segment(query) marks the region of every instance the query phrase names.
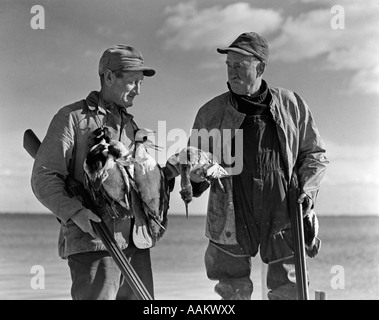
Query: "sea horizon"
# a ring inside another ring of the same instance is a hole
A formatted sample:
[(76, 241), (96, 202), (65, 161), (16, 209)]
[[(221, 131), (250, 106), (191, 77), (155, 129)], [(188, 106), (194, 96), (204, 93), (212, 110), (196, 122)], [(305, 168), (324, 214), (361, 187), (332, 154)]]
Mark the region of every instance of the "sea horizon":
[[(317, 216), (322, 217), (358, 217), (356, 218), (365, 217), (378, 217), (379, 219), (379, 212), (377, 213), (320, 213), (316, 212)], [(16, 214), (25, 215), (49, 215), (54, 214), (50, 212), (36, 211), (27, 212), (15, 211), (0, 211), (0, 215), (6, 214), (13, 215), (18, 215)], [(168, 215), (181, 216), (185, 216), (185, 212), (169, 212)], [(190, 213), (190, 216), (206, 216), (206, 213), (196, 212), (192, 212), (194, 213)]]

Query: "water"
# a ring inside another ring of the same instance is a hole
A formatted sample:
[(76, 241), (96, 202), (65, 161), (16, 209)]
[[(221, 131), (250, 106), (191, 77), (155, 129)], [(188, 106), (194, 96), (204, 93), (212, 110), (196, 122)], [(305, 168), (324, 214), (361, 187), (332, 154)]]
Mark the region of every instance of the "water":
[[(57, 240), (59, 225), (53, 215), (23, 214), (0, 214), (0, 299), (70, 299), (70, 276), (66, 261), (59, 258), (57, 254)], [(379, 299), (379, 217), (320, 217), (320, 237), (322, 241), (322, 247), (318, 257), (307, 260), (310, 273), (310, 295), (313, 299), (315, 290), (325, 290), (328, 299), (345, 299), (354, 300)], [(211, 300), (220, 298), (213, 292), (214, 281), (207, 280), (204, 267), (203, 256), (207, 243), (204, 233), (205, 216), (191, 216), (188, 220), (182, 215), (171, 215), (167, 232), (164, 237), (152, 251), (152, 258), (156, 295), (157, 300)], [(254, 258), (252, 277), (255, 287), (252, 299), (261, 299), (261, 263), (259, 258)], [(32, 289), (31, 284), (35, 275), (30, 269), (34, 266), (42, 266), (45, 273), (44, 289)]]

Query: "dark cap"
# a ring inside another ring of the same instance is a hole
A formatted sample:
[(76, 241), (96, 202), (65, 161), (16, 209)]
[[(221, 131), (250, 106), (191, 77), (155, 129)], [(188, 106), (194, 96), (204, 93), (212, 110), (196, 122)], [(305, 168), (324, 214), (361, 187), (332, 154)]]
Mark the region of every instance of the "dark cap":
[(268, 44), (266, 39), (254, 32), (250, 32), (248, 33), (244, 33), (239, 36), (229, 47), (223, 48), (217, 48), (217, 51), (222, 54), (226, 54), (230, 51), (237, 52), (244, 55), (253, 56), (257, 58), (262, 61), (268, 61), (269, 51)]
[(143, 57), (141, 53), (136, 49), (130, 46), (120, 44), (111, 48), (108, 48), (103, 54), (100, 60), (99, 65), (99, 75), (102, 75), (108, 68), (112, 71), (122, 70), (129, 71), (142, 71), (144, 75), (149, 77), (155, 75), (155, 70), (144, 66)]

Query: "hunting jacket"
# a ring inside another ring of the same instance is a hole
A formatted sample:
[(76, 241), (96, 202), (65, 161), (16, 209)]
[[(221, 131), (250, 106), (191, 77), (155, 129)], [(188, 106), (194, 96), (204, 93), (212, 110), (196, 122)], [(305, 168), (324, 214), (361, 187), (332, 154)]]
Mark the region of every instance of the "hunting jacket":
[[(37, 153), (32, 172), (31, 185), (34, 193), (38, 200), (58, 218), (61, 224), (58, 242), (58, 252), (60, 257), (65, 258), (72, 254), (92, 251), (107, 250), (99, 238), (93, 239), (91, 235), (82, 231), (70, 218), (79, 211), (84, 209), (82, 202), (76, 197), (70, 196), (65, 187), (66, 180), (69, 175), (78, 182), (84, 183), (84, 161), (89, 150), (88, 139), (91, 132), (103, 125), (110, 129), (111, 139), (120, 140), (124, 145), (129, 146), (134, 142), (134, 135), (137, 127), (131, 114), (126, 114), (123, 118), (115, 104), (105, 105), (98, 92), (94, 91), (89, 94), (87, 98), (64, 107), (59, 110), (53, 118), (50, 124), (46, 135)], [(128, 245), (130, 233), (130, 219), (113, 219), (107, 215), (101, 218), (113, 234), (121, 249), (125, 249)]]
[[(315, 203), (320, 186), (328, 161), (325, 155), (325, 147), (310, 110), (306, 103), (298, 94), (283, 88), (269, 88), (272, 98), (269, 107), (274, 120), (277, 126), (277, 130), (286, 179), (288, 183), (294, 172), (297, 174), (300, 191), (306, 193)], [(239, 174), (242, 168), (235, 163), (242, 162), (242, 154), (238, 150), (237, 136), (242, 135), (238, 131), (246, 115), (237, 111), (237, 103), (230, 92), (226, 92), (212, 99), (199, 109), (195, 119), (189, 144), (204, 149), (200, 146), (204, 141), (200, 141), (203, 137), (199, 130), (204, 129), (210, 133), (213, 128), (213, 133), (209, 134), (207, 143), (208, 151), (214, 154), (222, 166), (229, 170), (230, 174)], [(216, 181), (211, 183), (208, 202), (206, 228), (205, 236), (217, 243), (224, 244), (237, 244), (233, 199), (227, 196)], [(210, 186), (206, 181), (199, 184), (193, 183), (194, 191), (194, 196), (199, 196)], [(235, 138), (235, 155), (231, 156), (231, 138)], [(228, 182), (232, 187), (231, 176)]]

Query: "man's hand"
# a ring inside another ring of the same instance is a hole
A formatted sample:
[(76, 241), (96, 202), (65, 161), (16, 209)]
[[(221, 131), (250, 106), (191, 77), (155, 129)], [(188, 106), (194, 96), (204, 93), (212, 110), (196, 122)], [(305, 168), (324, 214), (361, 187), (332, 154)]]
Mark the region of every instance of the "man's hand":
[(167, 180), (171, 180), (176, 178), (176, 177), (180, 175), (180, 173), (175, 166), (171, 165), (172, 164), (167, 163), (165, 167), (162, 168), (163, 173), (165, 176)]
[(202, 168), (200, 168), (191, 172), (190, 173), (190, 180), (196, 183), (200, 183), (206, 180), (204, 176), (204, 169)]
[(306, 193), (302, 193), (299, 197), (298, 199), (298, 203), (301, 203), (303, 207), (303, 217), (305, 217), (309, 214), (311, 210), (313, 205), (313, 201)]
[(91, 220), (95, 222), (101, 222), (101, 219), (89, 209), (84, 208), (72, 216), (71, 219), (83, 232), (88, 233), (94, 238), (98, 237), (97, 236), (91, 225)]

